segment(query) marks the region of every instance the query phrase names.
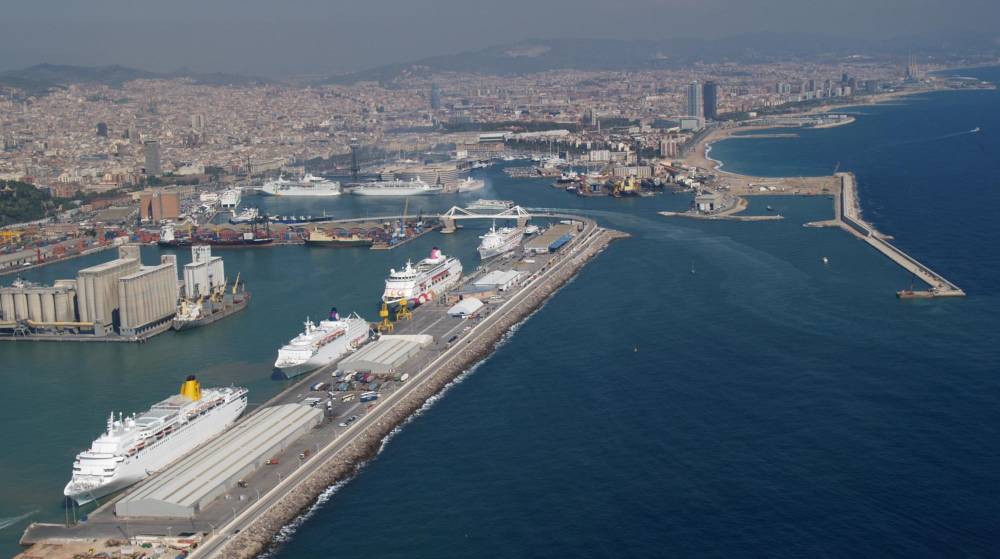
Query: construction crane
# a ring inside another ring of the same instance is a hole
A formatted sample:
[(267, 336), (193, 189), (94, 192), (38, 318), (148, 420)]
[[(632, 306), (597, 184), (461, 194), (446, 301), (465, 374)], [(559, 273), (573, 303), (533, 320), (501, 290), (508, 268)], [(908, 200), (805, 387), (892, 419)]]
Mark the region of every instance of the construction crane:
[(408, 303), (406, 298), (400, 300), (399, 308), (397, 309), (396, 316), (396, 321), (398, 322), (402, 320), (412, 320), (412, 312), (408, 308)]
[(394, 329), (394, 324), (389, 319), (390, 314), (387, 303), (384, 302), (379, 312), (379, 315), (382, 320), (377, 327), (377, 331), (380, 333), (391, 333)]

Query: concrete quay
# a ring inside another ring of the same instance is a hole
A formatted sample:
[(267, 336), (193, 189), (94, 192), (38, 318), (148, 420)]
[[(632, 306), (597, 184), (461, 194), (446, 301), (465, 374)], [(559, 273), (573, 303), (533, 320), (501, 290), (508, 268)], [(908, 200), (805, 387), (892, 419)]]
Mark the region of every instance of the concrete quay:
[(903, 290), (896, 293), (901, 298), (921, 298), (966, 296), (965, 292), (939, 274), (935, 272), (889, 242), (886, 236), (877, 231), (874, 227), (861, 218), (859, 200), (857, 194), (855, 177), (849, 173), (836, 173), (841, 183), (840, 193), (836, 198), (836, 221), (840, 227), (868, 244), (930, 286), (930, 290)]
[[(415, 308), (412, 320), (397, 322), (395, 334), (431, 334), (437, 342), (405, 363), (402, 369), (411, 374), (409, 381), (383, 391), (378, 401), (366, 407), (357, 403), (343, 404), (337, 410), (338, 419), (327, 422), (293, 443), (280, 456), (280, 464), (265, 467), (247, 476), (244, 488), (235, 487), (190, 519), (120, 518), (113, 515), (115, 499), (92, 512), (86, 523), (71, 526), (34, 524), (24, 533), (22, 544), (36, 544), (25, 553), (43, 550), (46, 557), (72, 557), (56, 552), (84, 542), (127, 541), (138, 536), (155, 537), (166, 542), (183, 532), (196, 533), (203, 541), (196, 553), (196, 557), (252, 557), (272, 544), (274, 535), (316, 501), (316, 497), (337, 481), (349, 479), (363, 461), (375, 455), (385, 436), (472, 364), (489, 354), (502, 335), (533, 311), (611, 241), (625, 235), (598, 228), (593, 221), (581, 220), (585, 226), (560, 253), (535, 257), (521, 286), (488, 303), (478, 320), (461, 320), (447, 316), (448, 304), (434, 303)], [(329, 378), (334, 366), (305, 375), (263, 407), (298, 402), (311, 395), (308, 385)], [(339, 418), (354, 414), (361, 417), (350, 426), (335, 426)], [(514, 265), (501, 259), (474, 274), (485, 273), (491, 267)], [(133, 494), (147, 481), (127, 491)]]
[(311, 505), (320, 494), (336, 482), (349, 478), (363, 461), (375, 455), (385, 436), (449, 383), (472, 365), (488, 355), (506, 332), (533, 312), (573, 276), (591, 258), (600, 252), (613, 240), (627, 236), (623, 233), (598, 228), (588, 220), (584, 230), (572, 247), (558, 255), (523, 288), (468, 331), (456, 343), (427, 365), (401, 389), (396, 391), (350, 429), (358, 429), (335, 441), (328, 447), (320, 450), (316, 457), (271, 493), (215, 532), (191, 557), (198, 558), (250, 559), (272, 545), (274, 535)]

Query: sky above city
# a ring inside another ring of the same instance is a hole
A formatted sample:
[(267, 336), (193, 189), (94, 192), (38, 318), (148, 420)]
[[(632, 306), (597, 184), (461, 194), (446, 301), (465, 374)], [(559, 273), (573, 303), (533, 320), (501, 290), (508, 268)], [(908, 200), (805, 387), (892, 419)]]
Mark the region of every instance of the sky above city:
[(943, 31), (1000, 32), (1000, 2), (991, 0), (640, 0), (173, 0), (4, 0), (0, 9), (0, 71), (41, 63), (92, 65), (119, 64), (157, 71), (185, 68), (197, 71), (218, 71), (275, 77), (344, 72), (440, 54), (450, 54), (529, 39), (557, 37), (632, 39), (652, 39), (675, 36), (718, 38), (747, 33), (790, 31), (853, 38), (912, 36)]

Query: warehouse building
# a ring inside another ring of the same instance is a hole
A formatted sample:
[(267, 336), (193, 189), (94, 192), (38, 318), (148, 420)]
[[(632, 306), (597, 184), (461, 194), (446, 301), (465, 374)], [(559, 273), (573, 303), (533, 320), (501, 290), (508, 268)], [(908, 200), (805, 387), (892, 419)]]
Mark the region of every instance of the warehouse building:
[(265, 408), (168, 468), (120, 500), (115, 505), (115, 514), (120, 517), (192, 518), (211, 502), (236, 485), (238, 481), (263, 466), (270, 458), (279, 453), (304, 434), (322, 422), (323, 411), (299, 404), (287, 404)]
[(462, 317), (460, 318), (470, 317), (476, 314), (485, 305), (482, 301), (476, 298), (469, 298), (461, 300), (448, 309), (447, 314), (453, 317)]
[(384, 335), (377, 341), (364, 347), (355, 353), (343, 359), (338, 365), (338, 369), (342, 371), (370, 371), (376, 374), (385, 374), (395, 372), (409, 359), (423, 348), (433, 344), (433, 337), (428, 335)]
[(571, 239), (574, 232), (577, 228), (573, 224), (565, 223), (557, 223), (550, 227), (542, 234), (531, 239), (525, 243), (525, 252), (529, 254), (545, 254), (556, 251), (563, 245)]
[(477, 287), (494, 290), (501, 292), (506, 291), (518, 284), (524, 273), (513, 270), (507, 270), (503, 271), (495, 270), (472, 282)]
[(161, 264), (154, 266), (143, 266), (135, 273), (119, 278), (117, 291), (119, 314), (119, 333), (124, 336), (138, 336), (172, 318), (175, 314), (178, 297), (178, 289), (176, 259), (176, 255), (161, 255)]

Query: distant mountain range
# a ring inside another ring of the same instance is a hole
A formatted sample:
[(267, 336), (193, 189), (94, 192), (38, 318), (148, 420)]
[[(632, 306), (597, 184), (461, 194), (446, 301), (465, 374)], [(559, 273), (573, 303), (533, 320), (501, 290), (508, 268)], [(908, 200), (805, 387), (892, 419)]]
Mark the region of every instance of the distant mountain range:
[[(624, 40), (569, 38), (530, 40), (473, 51), (430, 57), (414, 61), (387, 65), (312, 81), (316, 84), (348, 84), (363, 81), (375, 81), (391, 86), (394, 81), (412, 75), (442, 72), (473, 73), (488, 75), (516, 75), (562, 69), (591, 70), (642, 70), (686, 67), (700, 62), (762, 63), (799, 60), (826, 61), (845, 60), (849, 57), (902, 58), (912, 54), (920, 61), (951, 62), (982, 62), (996, 59), (1000, 50), (1000, 33), (986, 34), (941, 33), (937, 35), (888, 39), (851, 40), (804, 33), (754, 33), (720, 39), (673, 37), (654, 40)], [(263, 78), (220, 73), (199, 73), (184, 69), (169, 73), (158, 73), (121, 66), (88, 67), (65, 65), (41, 64), (27, 68), (0, 73), (0, 86), (10, 86), (25, 90), (32, 94), (42, 94), (49, 89), (76, 83), (94, 83), (117, 86), (134, 79), (185, 77), (206, 85), (246, 85), (272, 82)]]
[(0, 72), (0, 86), (14, 87), (37, 95), (55, 87), (63, 87), (73, 84), (100, 84), (117, 87), (128, 81), (139, 79), (166, 79), (183, 77), (192, 79), (197, 83), (209, 85), (244, 85), (258, 83), (265, 83), (269, 81), (262, 78), (219, 73), (200, 73), (182, 69), (171, 73), (158, 73), (118, 65), (90, 67), (67, 65), (41, 64), (22, 69)]
[(888, 39), (852, 40), (802, 33), (756, 33), (721, 39), (674, 37), (655, 40), (620, 40), (571, 38), (532, 40), (451, 55), (435, 56), (411, 62), (392, 64), (352, 73), (333, 76), (318, 83), (354, 83), (360, 81), (375, 81), (386, 83), (411, 74), (434, 72), (478, 73), (492, 75), (512, 75), (560, 69), (595, 70), (644, 70), (687, 66), (699, 62), (763, 63), (776, 61), (836, 59), (860, 55), (874, 57), (904, 57), (911, 53), (920, 57), (951, 58), (996, 54), (1000, 49), (1000, 34), (982, 35), (957, 34)]

